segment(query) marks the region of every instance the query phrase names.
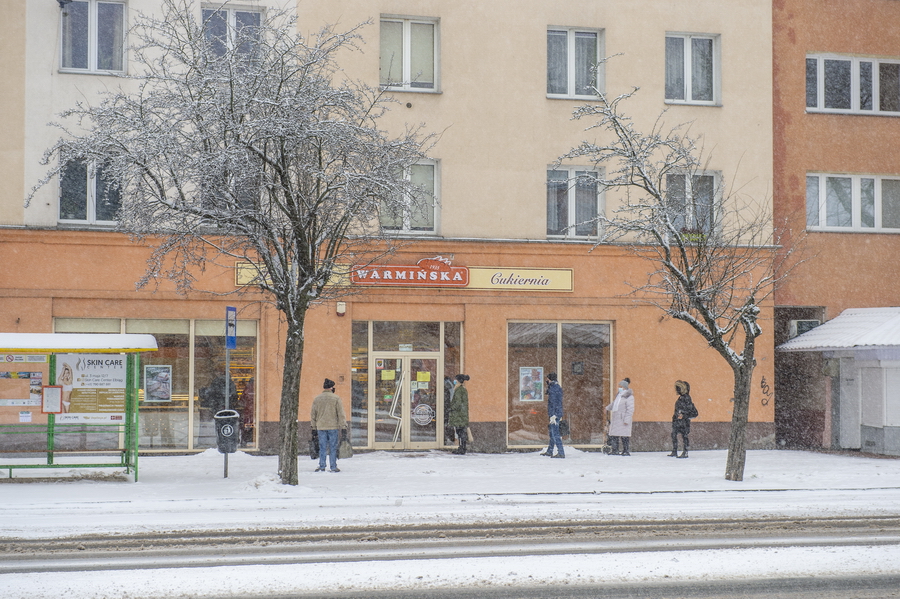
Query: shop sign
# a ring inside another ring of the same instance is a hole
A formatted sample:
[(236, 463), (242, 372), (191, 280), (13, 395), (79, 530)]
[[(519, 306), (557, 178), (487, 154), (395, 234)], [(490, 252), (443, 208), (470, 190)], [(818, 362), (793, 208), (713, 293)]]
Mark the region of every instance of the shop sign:
[(439, 256), (420, 260), (414, 265), (382, 265), (354, 266), (351, 270), (351, 282), (356, 285), (381, 286), (425, 287), (466, 287), (469, 283), (469, 269), (465, 267), (453, 267), (450, 260)]
[(474, 289), (516, 291), (573, 291), (573, 269), (495, 268), (491, 267), (470, 267), (470, 282), (467, 288)]

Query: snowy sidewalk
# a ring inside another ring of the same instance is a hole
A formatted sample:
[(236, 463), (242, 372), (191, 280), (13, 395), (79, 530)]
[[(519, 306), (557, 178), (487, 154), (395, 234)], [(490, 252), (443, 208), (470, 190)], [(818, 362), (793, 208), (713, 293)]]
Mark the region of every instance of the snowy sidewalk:
[(277, 481), (277, 457), (237, 453), (229, 456), (229, 478), (223, 478), (224, 457), (213, 449), (193, 456), (141, 456), (139, 480), (64, 480), (65, 475), (83, 476), (100, 473), (95, 470), (16, 470), (14, 478), (58, 476), (60, 482), (0, 483), (0, 501), (4, 507), (0, 538), (65, 536), (89, 533), (115, 533), (222, 528), (330, 526), (427, 522), (562, 520), (585, 518), (623, 519), (718, 518), (776, 515), (797, 516), (884, 515), (900, 513), (900, 460), (794, 451), (748, 451), (744, 482), (724, 480), (726, 451), (696, 451), (686, 460), (667, 457), (665, 453), (635, 453), (628, 458), (569, 449), (565, 461), (526, 453), (452, 455), (446, 452), (362, 453), (341, 462), (342, 473), (313, 472), (317, 462), (301, 457), (299, 486), (283, 486)]

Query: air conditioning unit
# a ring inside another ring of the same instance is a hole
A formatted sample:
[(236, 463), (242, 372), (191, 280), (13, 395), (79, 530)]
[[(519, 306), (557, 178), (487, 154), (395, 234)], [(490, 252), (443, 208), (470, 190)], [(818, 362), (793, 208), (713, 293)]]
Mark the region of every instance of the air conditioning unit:
[(792, 338), (807, 332), (822, 324), (820, 320), (809, 319), (809, 320), (789, 320), (790, 329), (789, 336)]

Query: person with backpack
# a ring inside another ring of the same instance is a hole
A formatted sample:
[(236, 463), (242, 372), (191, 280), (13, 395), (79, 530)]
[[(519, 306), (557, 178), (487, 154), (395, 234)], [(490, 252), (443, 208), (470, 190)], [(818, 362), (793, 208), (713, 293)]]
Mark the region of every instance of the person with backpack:
[[(679, 396), (675, 402), (674, 413), (672, 419), (672, 442), (673, 448), (668, 457), (688, 458), (690, 426), (690, 419), (698, 417), (698, 412), (689, 393), (690, 391), (690, 386), (688, 382), (680, 380), (675, 382), (675, 389)], [(682, 437), (683, 449), (682, 453), (678, 456), (677, 449), (677, 437), (680, 433)]]

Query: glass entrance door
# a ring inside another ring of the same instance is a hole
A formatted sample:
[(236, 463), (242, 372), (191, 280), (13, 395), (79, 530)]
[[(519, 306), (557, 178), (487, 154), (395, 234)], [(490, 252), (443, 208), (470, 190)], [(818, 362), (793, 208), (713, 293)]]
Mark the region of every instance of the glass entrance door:
[(374, 410), (374, 445), (376, 449), (426, 449), (439, 447), (438, 431), (443, 424), (443, 411), (442, 382), (438, 375), (438, 359), (433, 357), (397, 356), (393, 357), (374, 355), (374, 396), (372, 400)]

